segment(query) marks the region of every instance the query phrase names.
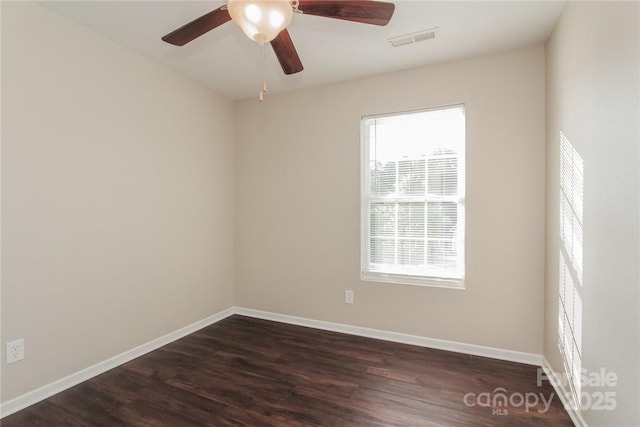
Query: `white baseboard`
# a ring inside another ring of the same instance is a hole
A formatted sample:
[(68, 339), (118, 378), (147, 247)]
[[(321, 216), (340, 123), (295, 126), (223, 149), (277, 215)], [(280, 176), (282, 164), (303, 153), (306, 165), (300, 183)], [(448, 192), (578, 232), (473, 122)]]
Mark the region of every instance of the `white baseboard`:
[(542, 355), (483, 346), (406, 334), (324, 321), (310, 319), (274, 313), (239, 307), (236, 307), (236, 314), (257, 318), (325, 330), (401, 343), (473, 355), (539, 366), (542, 362)]
[(0, 418), (7, 416), (96, 376), (161, 347), (234, 314), (236, 307), (231, 307), (215, 314), (134, 348), (101, 362), (22, 395), (2, 403), (0, 407)]
[(573, 399), (570, 392), (564, 387), (564, 385), (558, 382), (553, 370), (545, 357), (543, 355), (541, 367), (544, 371), (546, 376), (552, 385), (563, 404), (565, 409), (576, 427), (588, 427), (580, 412), (573, 403)]
[[(196, 331), (217, 322), (234, 314), (325, 330), (413, 345), (479, 356), (540, 366), (550, 371), (548, 364), (541, 355), (431, 338), (337, 323), (316, 320), (238, 307), (234, 306), (156, 339), (34, 390), (0, 404), (0, 418), (7, 416), (125, 363), (170, 343)], [(567, 406), (568, 412), (578, 427), (586, 426), (583, 421), (580, 425), (574, 417), (582, 420), (579, 414), (572, 414)], [(554, 384), (554, 386), (563, 400), (565, 398)]]

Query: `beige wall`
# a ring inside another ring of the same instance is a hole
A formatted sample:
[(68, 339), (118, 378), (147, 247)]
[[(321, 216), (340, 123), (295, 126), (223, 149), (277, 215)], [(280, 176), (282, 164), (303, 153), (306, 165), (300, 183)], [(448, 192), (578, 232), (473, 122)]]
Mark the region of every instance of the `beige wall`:
[[(269, 97), (262, 105), (252, 99), (236, 104), (236, 296), (238, 305), (279, 313), (538, 354), (542, 351), (544, 256), (544, 125), (544, 53), (542, 45), (517, 51), (428, 67)], [(360, 116), (439, 106), (457, 103), (466, 104), (467, 130), (467, 209), (466, 290), (457, 290), (360, 281)], [(346, 305), (343, 301), (345, 288), (355, 290), (355, 305)]]
[(585, 388), (586, 393), (612, 391), (616, 393), (617, 407), (615, 411), (584, 411), (582, 415), (590, 426), (640, 426), (640, 389), (639, 222), (640, 96), (640, 10), (638, 2), (569, 2), (547, 45), (547, 255), (544, 354), (556, 372), (563, 372), (563, 360), (558, 348), (558, 299), (559, 209), (558, 204), (559, 182), (559, 136), (562, 131), (584, 161), (584, 285), (577, 287), (583, 303), (582, 316), (582, 367), (596, 373), (602, 368), (617, 374), (620, 383), (613, 389)]
[(2, 342), (23, 337), (26, 343), (26, 360), (10, 365), (2, 364), (2, 401), (7, 400), (206, 317), (233, 304), (233, 104), (198, 85), (32, 3), (2, 3)]

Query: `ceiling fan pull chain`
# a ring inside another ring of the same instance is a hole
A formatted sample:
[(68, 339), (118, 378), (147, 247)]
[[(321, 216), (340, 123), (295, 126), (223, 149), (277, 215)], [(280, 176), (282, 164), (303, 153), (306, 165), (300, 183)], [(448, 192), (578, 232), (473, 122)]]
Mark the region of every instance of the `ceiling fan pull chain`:
[(262, 70), (263, 82), (262, 87), (259, 94), (259, 102), (263, 102), (264, 98), (264, 94), (267, 92), (266, 69), (266, 56), (265, 43), (260, 43), (261, 54), (262, 58), (262, 62), (261, 66)]

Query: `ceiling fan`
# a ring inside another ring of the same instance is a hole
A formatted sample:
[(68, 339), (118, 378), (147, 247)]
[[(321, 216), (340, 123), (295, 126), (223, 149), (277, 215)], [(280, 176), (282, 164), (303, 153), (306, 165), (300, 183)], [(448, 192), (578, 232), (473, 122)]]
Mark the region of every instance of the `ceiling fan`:
[(293, 74), (302, 71), (303, 67), (287, 28), (294, 13), (299, 13), (383, 26), (389, 22), (395, 9), (395, 4), (386, 2), (362, 0), (229, 0), (226, 4), (165, 35), (162, 40), (173, 45), (181, 46), (231, 20), (238, 24), (249, 38), (262, 45), (270, 42), (285, 74)]

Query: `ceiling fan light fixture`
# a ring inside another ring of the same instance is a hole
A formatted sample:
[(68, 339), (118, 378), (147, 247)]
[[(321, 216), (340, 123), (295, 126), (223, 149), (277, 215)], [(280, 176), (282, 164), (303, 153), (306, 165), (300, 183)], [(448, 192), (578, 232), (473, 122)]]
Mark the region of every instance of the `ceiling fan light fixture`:
[(227, 8), (232, 20), (239, 26), (250, 39), (259, 43), (266, 43), (271, 41), (283, 30), (290, 24), (293, 14), (293, 12), (290, 0), (228, 0)]

